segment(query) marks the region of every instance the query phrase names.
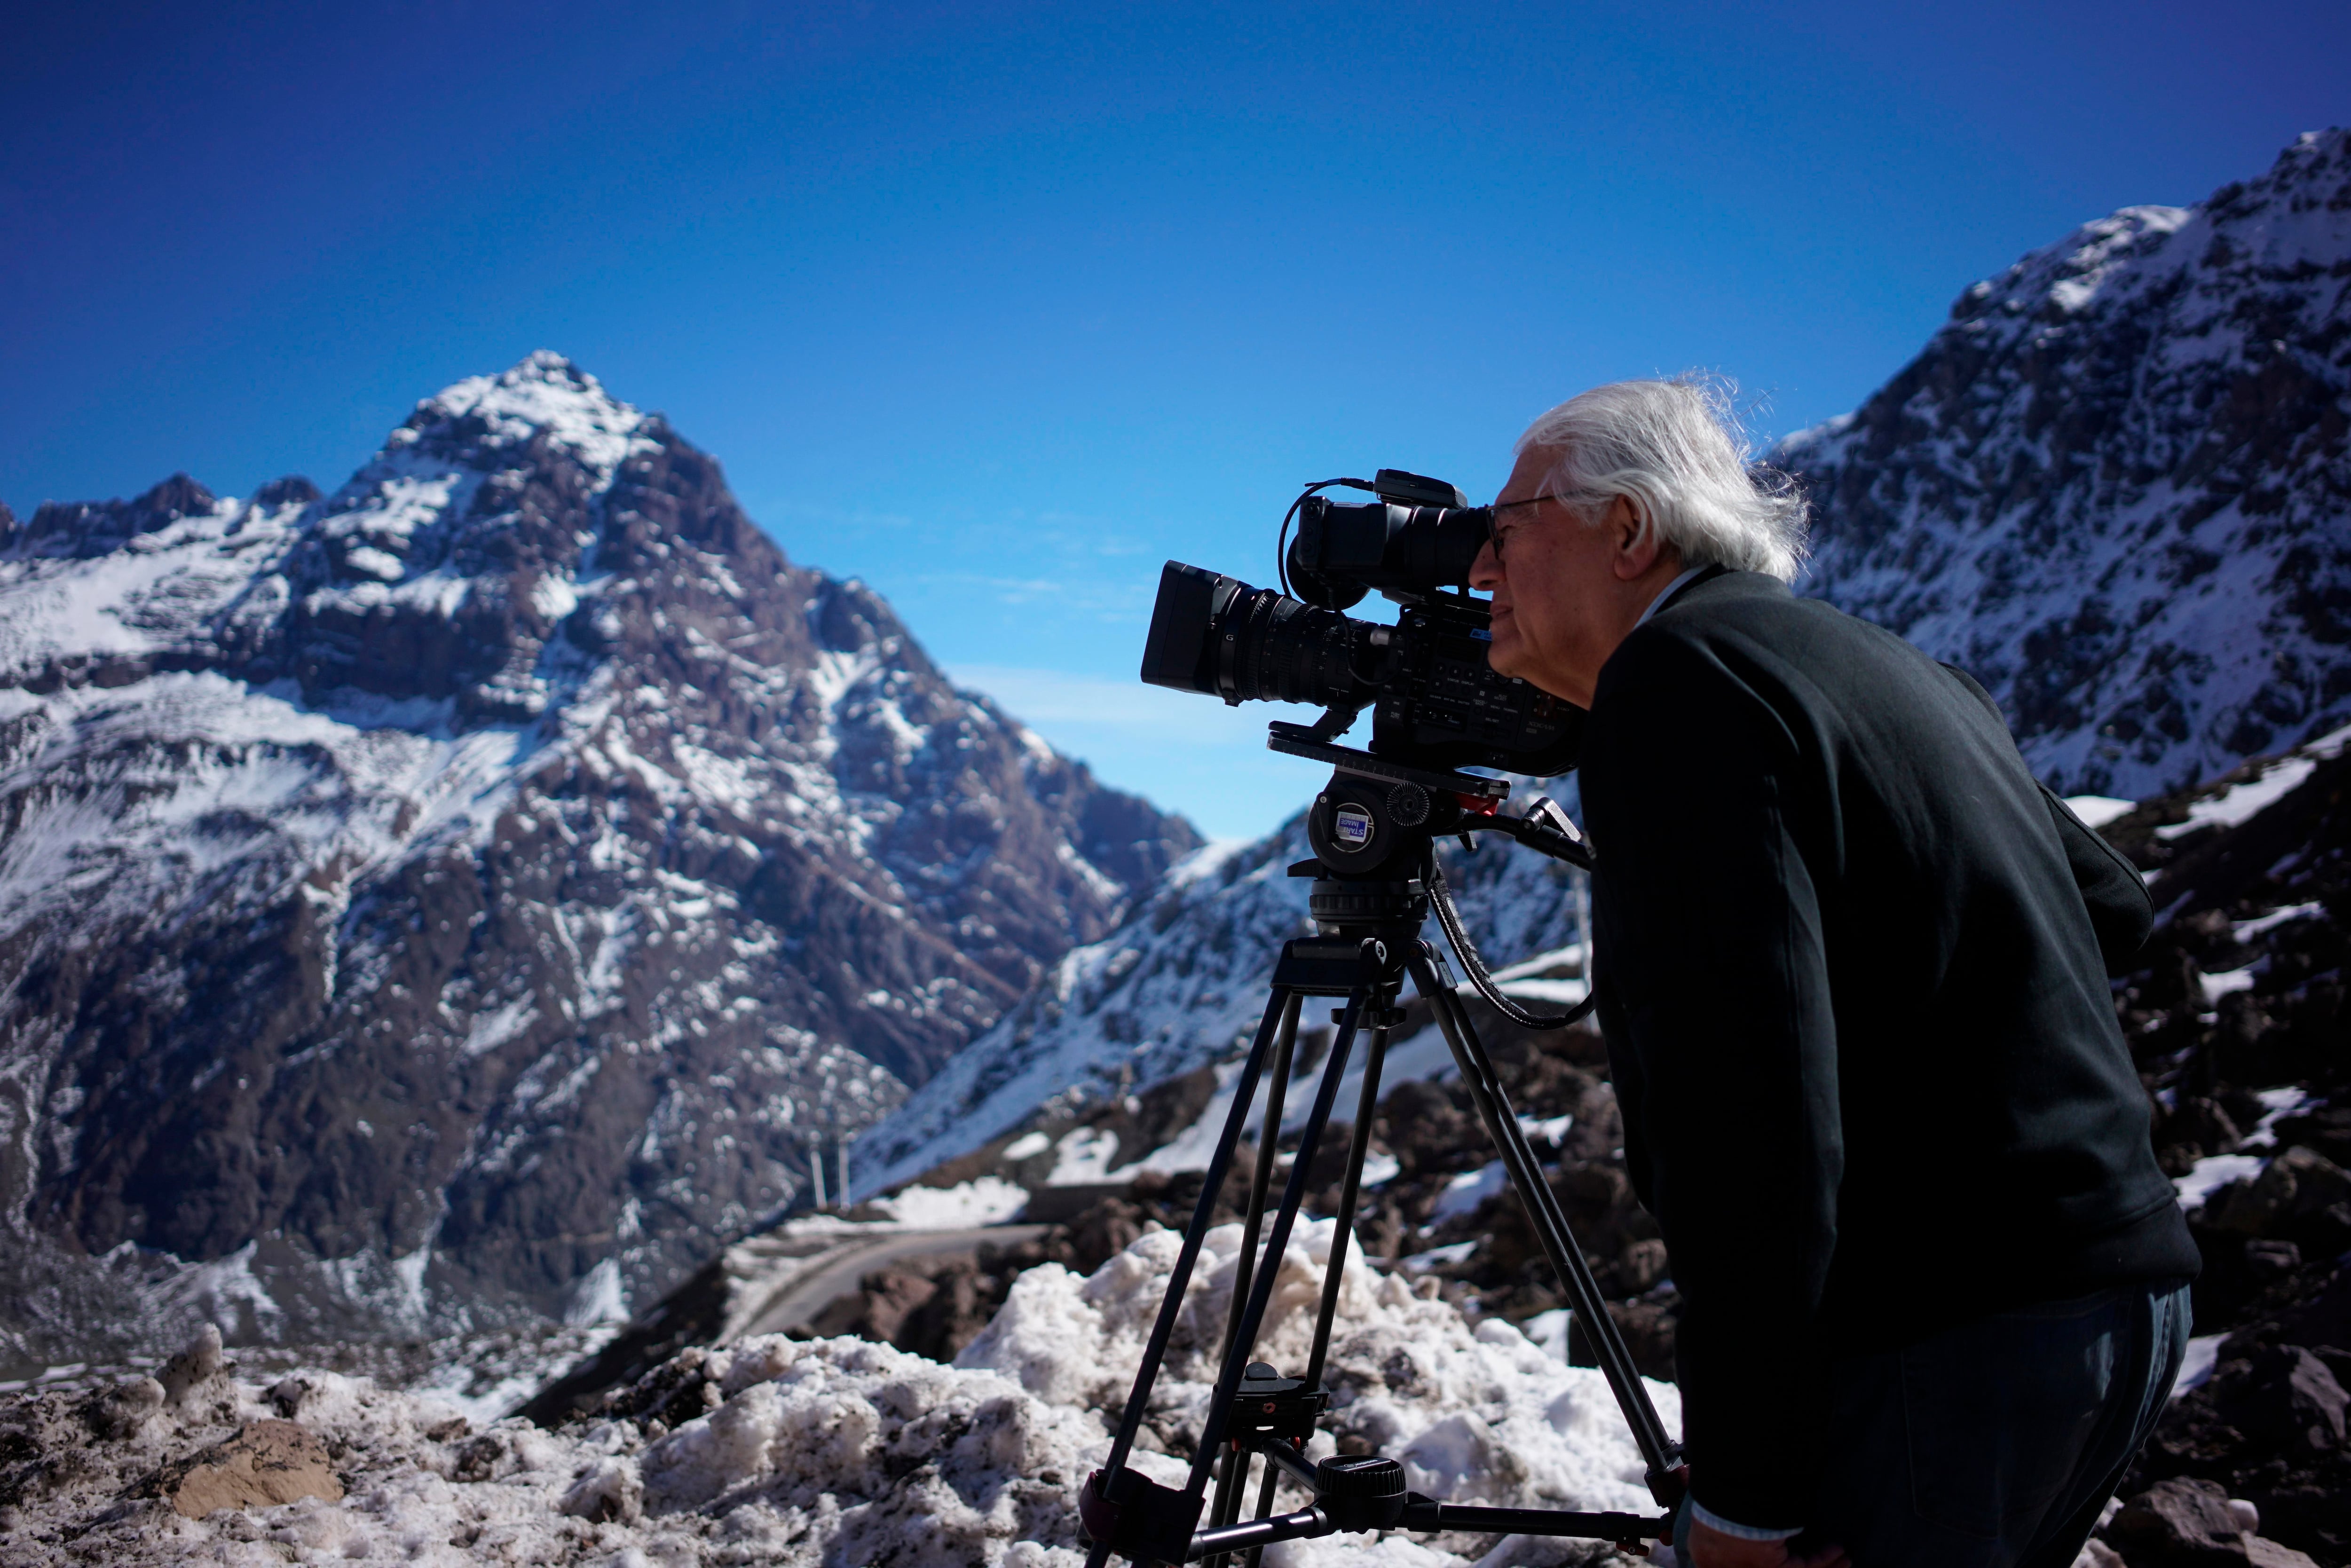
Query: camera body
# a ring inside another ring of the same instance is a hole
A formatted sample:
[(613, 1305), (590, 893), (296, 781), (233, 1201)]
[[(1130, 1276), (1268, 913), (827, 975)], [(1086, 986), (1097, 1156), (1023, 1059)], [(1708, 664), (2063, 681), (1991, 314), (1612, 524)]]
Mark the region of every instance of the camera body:
[[(1373, 484), (1379, 502), (1342, 506), (1312, 493), (1301, 499), (1299, 533), (1283, 563), (1296, 598), (1173, 560), (1165, 566), (1140, 675), (1146, 683), (1221, 697), (1230, 705), (1254, 699), (1307, 703), (1327, 710), (1315, 737), (1333, 739), (1367, 706), (1374, 715), (1369, 753), (1390, 762), (1437, 771), (1479, 766), (1535, 777), (1564, 773), (1575, 765), (1583, 711), (1489, 665), (1490, 614), (1467, 590), (1468, 572), (1491, 533), (1491, 509), (1468, 507), (1453, 486), (1385, 469)], [(1388, 626), (1340, 614), (1374, 588), (1400, 605), (1397, 622)]]

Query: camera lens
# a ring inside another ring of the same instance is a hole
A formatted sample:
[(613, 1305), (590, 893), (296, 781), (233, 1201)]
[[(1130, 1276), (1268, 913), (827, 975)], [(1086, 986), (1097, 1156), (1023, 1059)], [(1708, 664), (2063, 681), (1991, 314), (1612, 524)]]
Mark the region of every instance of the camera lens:
[(1368, 695), (1353, 667), (1358, 635), (1369, 628), (1343, 615), (1172, 560), (1165, 565), (1145, 650), (1141, 676), (1146, 683), (1221, 696), (1228, 702), (1274, 700), (1328, 706), (1360, 707)]

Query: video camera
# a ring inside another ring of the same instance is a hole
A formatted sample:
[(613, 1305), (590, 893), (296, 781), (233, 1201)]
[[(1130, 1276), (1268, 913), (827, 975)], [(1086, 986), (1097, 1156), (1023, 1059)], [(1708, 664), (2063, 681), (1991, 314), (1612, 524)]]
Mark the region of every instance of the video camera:
[[(1140, 675), (1146, 684), (1221, 696), (1230, 706), (1248, 700), (1298, 702), (1324, 707), (1324, 718), (1312, 727), (1275, 726), (1276, 747), (1286, 737), (1326, 744), (1346, 730), (1366, 706), (1374, 708), (1370, 755), (1405, 768), (1444, 771), (1475, 765), (1538, 778), (1565, 773), (1576, 764), (1583, 710), (1488, 665), (1491, 618), (1485, 603), (1468, 593), (1469, 570), (1492, 534), (1492, 508), (1469, 507), (1463, 493), (1448, 483), (1384, 468), (1371, 481), (1343, 477), (1309, 486), (1293, 507), (1298, 536), (1277, 559), (1283, 591), (1258, 588), (1196, 567), (1169, 560), (1164, 569)], [(1375, 589), (1403, 608), (1395, 626), (1356, 620), (1341, 613)], [(1317, 493), (1334, 485), (1373, 492), (1378, 501), (1337, 504)]]

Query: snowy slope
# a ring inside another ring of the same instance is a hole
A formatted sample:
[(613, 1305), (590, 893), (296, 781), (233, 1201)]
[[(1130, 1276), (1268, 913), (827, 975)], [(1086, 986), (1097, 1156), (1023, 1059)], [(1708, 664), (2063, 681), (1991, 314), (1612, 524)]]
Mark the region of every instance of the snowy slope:
[[(854, 1171), (858, 1193), (879, 1192), (990, 1142), (1040, 1109), (1068, 1108), (1156, 1082), (1233, 1055), (1251, 1040), (1266, 1004), (1272, 966), (1284, 940), (1313, 933), (1306, 913), (1311, 881), (1286, 876), (1289, 865), (1311, 857), (1302, 814), (1256, 844), (1212, 844), (1180, 863), (1116, 933), (1073, 950), (997, 1025), (859, 1141)], [(1489, 837), (1474, 855), (1447, 841), (1439, 850), (1456, 901), (1481, 953), (1494, 966), (1578, 941), (1567, 868)], [(1523, 784), (1510, 809), (1520, 811), (1541, 792), (1576, 802), (1571, 779)], [(1299, 763), (1305, 787), (1321, 782), (1313, 765)], [(1424, 935), (1442, 945), (1433, 918)]]
[(1816, 508), (1816, 552), (1805, 589), (1973, 672), (2001, 700), (2034, 768), (2064, 791), (2142, 798), (2217, 775), (2250, 754), (2282, 748), (2351, 717), (2351, 132), (2304, 136), (2262, 178), (2226, 187), (2195, 208), (2132, 207), (2095, 222), (1965, 291), (1924, 351), (1855, 413), (1789, 439), (1774, 460), (1803, 476)]
[(0, 1244), (7, 1260), (0, 1352), (86, 1357), (108, 1340), (178, 1333), (199, 1313), (266, 1335), (618, 1312), (802, 1189), (813, 1148), (870, 1122), (987, 1026), (1072, 944), (1098, 939), (1195, 838), (1186, 825), (1106, 789), (983, 700), (955, 691), (870, 591), (792, 565), (736, 508), (715, 463), (554, 355), (431, 398), (335, 496), (284, 480), (248, 501), (216, 499), (183, 476), (134, 502), (45, 507), (22, 523), (0, 510)]

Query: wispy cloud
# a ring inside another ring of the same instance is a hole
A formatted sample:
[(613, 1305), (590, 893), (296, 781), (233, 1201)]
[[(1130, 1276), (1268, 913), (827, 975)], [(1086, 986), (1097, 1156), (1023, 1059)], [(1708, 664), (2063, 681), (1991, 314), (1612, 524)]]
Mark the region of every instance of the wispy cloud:
[(1103, 780), (1182, 811), (1212, 836), (1252, 839), (1276, 827), (1313, 793), (1321, 777), (1312, 766), (1270, 753), (1265, 747), (1265, 720), (1278, 716), (1302, 716), (1302, 710), (1270, 705), (1235, 710), (1212, 698), (1102, 675), (1009, 666), (954, 664), (946, 672), (960, 686), (987, 695), (1013, 717), (1029, 726), (1064, 754), (1085, 759)]
[(814, 505), (793, 499), (745, 498), (745, 510), (756, 519), (773, 526), (793, 525), (798, 526), (814, 525), (839, 529), (886, 528), (895, 530), (914, 527), (914, 517), (903, 512)]
[(1040, 669), (956, 664), (946, 671), (957, 685), (986, 694), (1013, 716), (1046, 733), (1080, 727), (1132, 732), (1198, 744), (1259, 744), (1263, 727), (1211, 697), (1171, 691), (1141, 682)]
[(924, 588), (946, 588), (986, 594), (998, 602), (1009, 605), (1052, 603), (1065, 612), (1074, 612), (1110, 622), (1141, 620), (1148, 606), (1157, 580), (1139, 584), (1125, 578), (1091, 580), (1081, 577), (1033, 578), (971, 572), (931, 572), (911, 580)]

